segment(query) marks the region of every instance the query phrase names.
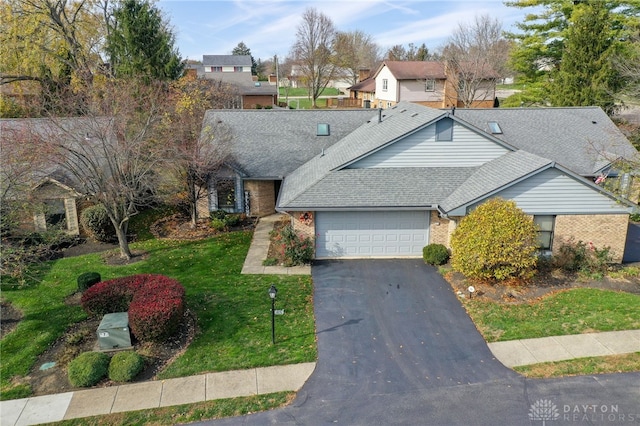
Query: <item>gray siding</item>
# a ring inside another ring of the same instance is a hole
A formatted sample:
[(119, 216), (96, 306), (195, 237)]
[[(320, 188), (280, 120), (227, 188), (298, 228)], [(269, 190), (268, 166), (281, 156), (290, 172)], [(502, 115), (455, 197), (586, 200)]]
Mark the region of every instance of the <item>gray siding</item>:
[(592, 214), (603, 213), (607, 214), (618, 213), (628, 213), (629, 211), (626, 207), (587, 185), (578, 181), (556, 169), (548, 169), (528, 179), (498, 193), (497, 196), (516, 201), (517, 205), (528, 214)]
[(503, 147), (456, 123), (454, 125), (452, 141), (435, 141), (435, 124), (408, 136), (354, 163), (348, 168), (403, 167), (476, 167), (499, 157), (508, 151)]

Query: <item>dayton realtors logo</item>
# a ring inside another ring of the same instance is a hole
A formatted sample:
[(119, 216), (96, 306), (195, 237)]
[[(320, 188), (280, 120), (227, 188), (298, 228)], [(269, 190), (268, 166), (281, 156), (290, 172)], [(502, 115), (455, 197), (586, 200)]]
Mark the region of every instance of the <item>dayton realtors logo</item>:
[(532, 404), (529, 413), (529, 419), (533, 421), (542, 421), (542, 425), (545, 426), (547, 421), (555, 421), (560, 417), (560, 413), (556, 405), (552, 401), (548, 400), (539, 400)]
[(541, 399), (532, 404), (528, 414), (530, 421), (535, 422), (541, 421), (543, 426), (552, 421), (590, 423), (632, 423), (640, 420), (640, 414), (636, 413), (625, 413), (621, 411), (618, 405), (596, 404), (564, 404), (559, 407), (553, 401), (545, 399)]

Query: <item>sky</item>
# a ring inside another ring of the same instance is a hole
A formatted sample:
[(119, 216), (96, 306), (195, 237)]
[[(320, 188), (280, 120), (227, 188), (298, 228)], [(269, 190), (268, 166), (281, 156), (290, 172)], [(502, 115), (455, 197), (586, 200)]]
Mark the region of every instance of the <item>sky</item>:
[(359, 30), (371, 36), (384, 52), (393, 45), (401, 44), (406, 47), (410, 42), (419, 47), (423, 42), (431, 52), (436, 51), (459, 24), (472, 22), (475, 16), (487, 14), (501, 21), (505, 30), (515, 30), (514, 24), (523, 20), (525, 14), (531, 11), (505, 6), (501, 0), (342, 0), (161, 0), (156, 4), (165, 14), (176, 34), (176, 46), (184, 59), (202, 60), (202, 55), (229, 54), (242, 41), (249, 48), (254, 59), (269, 60), (275, 55), (284, 59), (294, 43), (303, 12), (311, 6), (330, 18), (338, 31), (352, 31)]

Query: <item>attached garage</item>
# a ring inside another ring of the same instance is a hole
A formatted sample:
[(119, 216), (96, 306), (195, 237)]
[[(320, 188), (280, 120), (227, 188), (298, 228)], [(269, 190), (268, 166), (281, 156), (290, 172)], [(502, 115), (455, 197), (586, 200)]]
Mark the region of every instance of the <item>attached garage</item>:
[(428, 244), (429, 220), (429, 211), (347, 211), (345, 212), (317, 212), (315, 220), (316, 228), (316, 258), (351, 258), (374, 257), (420, 257), (424, 246)]

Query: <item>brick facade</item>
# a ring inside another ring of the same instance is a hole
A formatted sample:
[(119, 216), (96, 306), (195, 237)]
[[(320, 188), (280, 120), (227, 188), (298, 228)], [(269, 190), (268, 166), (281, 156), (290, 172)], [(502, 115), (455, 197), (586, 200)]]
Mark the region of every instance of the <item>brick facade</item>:
[(622, 261), (625, 246), (628, 224), (628, 215), (624, 214), (612, 214), (610, 215), (559, 215), (556, 217), (553, 242), (553, 252), (557, 252), (562, 244), (572, 239), (576, 242), (581, 241), (587, 243), (591, 243), (597, 248), (610, 247), (613, 261), (618, 263)]
[(292, 225), (297, 234), (310, 238), (315, 241), (315, 212), (308, 211), (306, 212), (290, 212)]
[(275, 213), (275, 205), (276, 199), (274, 183), (273, 181), (266, 181), (248, 180), (244, 182), (244, 188), (249, 194), (249, 201), (250, 215), (260, 217), (266, 216)]
[(437, 211), (431, 211), (430, 215), (429, 236), (429, 244), (442, 244), (449, 247), (449, 241), (450, 237), (449, 232), (449, 220), (444, 218), (440, 217)]
[(264, 107), (271, 107), (276, 104), (275, 95), (243, 95), (243, 109), (255, 109), (259, 106)]

